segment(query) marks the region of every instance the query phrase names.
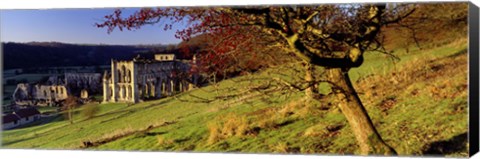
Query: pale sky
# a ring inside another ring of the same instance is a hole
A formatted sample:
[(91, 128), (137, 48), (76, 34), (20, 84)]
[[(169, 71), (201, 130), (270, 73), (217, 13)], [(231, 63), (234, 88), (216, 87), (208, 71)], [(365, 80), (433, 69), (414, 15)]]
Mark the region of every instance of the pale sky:
[[(106, 15), (113, 13), (114, 8), (107, 8), (105, 9), (100, 8), (96, 9), (33, 9), (27, 10), (23, 9), (7, 10), (0, 10), (0, 40), (3, 42), (29, 42), (34, 41), (45, 42), (52, 41), (68, 43), (95, 44), (168, 44), (179, 43), (181, 40), (174, 38), (176, 28), (182, 28), (178, 25), (174, 26), (174, 30), (163, 31), (162, 24), (146, 26), (138, 30), (132, 31), (125, 30), (123, 31), (116, 30), (109, 34), (106, 28), (98, 28), (93, 24), (102, 22), (102, 18)], [(132, 13), (139, 8), (129, 8), (122, 11), (127, 15)]]

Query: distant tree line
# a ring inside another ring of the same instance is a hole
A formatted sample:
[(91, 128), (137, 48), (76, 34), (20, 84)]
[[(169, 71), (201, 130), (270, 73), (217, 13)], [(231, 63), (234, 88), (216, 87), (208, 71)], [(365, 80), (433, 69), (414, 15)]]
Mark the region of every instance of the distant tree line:
[(109, 65), (112, 58), (122, 60), (127, 60), (131, 59), (139, 54), (143, 56), (152, 57), (154, 53), (173, 51), (176, 45), (168, 46), (170, 45), (91, 45), (69, 44), (54, 42), (42, 42), (20, 43), (14, 43), (10, 42), (8, 43), (2, 43), (4, 63), (4, 69), (12, 69), (16, 68), (29, 69), (34, 69), (42, 67), (82, 66), (88, 66)]

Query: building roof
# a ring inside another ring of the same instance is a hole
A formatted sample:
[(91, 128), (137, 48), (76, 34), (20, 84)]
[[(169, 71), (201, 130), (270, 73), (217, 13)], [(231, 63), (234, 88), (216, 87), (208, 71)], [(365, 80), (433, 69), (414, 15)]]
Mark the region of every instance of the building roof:
[(29, 107), (29, 108), (20, 109), (15, 111), (15, 115), (16, 114), (21, 118), (32, 116), (37, 114), (41, 114), (40, 113), (37, 109), (33, 107)]
[(6, 114), (8, 115), (3, 115), (2, 118), (2, 122), (3, 124), (12, 122), (20, 120), (20, 119), (17, 115), (13, 114)]

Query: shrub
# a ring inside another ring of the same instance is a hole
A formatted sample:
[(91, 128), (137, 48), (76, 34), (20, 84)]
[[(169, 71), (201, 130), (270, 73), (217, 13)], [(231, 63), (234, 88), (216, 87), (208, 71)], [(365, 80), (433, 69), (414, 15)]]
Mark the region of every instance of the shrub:
[(287, 143), (283, 142), (279, 142), (281, 143), (277, 143), (274, 147), (273, 145), (274, 152), (283, 153), (287, 153), (289, 148)]
[(92, 118), (93, 117), (98, 113), (100, 109), (98, 105), (96, 104), (88, 104), (90, 105), (85, 105), (83, 111), (82, 109), (82, 114), (88, 119)]
[(170, 139), (167, 139), (163, 136), (157, 136), (157, 140), (158, 142), (157, 144), (161, 146), (168, 145), (170, 145), (174, 143), (174, 141)]
[(216, 123), (208, 123), (207, 125), (209, 132), (209, 136), (207, 142), (208, 144), (212, 144), (219, 141), (222, 137), (221, 136), (221, 132), (218, 130), (220, 130)]
[(217, 117), (214, 121), (207, 124), (208, 129), (209, 131), (208, 144), (212, 144), (221, 140), (234, 136), (241, 137), (247, 134), (250, 130), (250, 124), (246, 117), (230, 113), (225, 116), (221, 116)]

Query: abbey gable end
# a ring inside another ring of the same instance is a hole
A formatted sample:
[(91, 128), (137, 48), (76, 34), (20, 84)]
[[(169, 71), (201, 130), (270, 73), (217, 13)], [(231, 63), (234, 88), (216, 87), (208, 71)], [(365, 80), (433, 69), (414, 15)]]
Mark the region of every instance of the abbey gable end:
[(103, 76), (103, 102), (127, 102), (136, 103), (143, 100), (159, 98), (173, 95), (177, 93), (186, 91), (196, 84), (196, 76), (189, 74), (190, 66), (190, 60), (177, 60), (174, 54), (156, 54), (154, 59), (148, 59), (137, 57), (129, 61), (123, 61), (111, 60), (111, 72), (106, 71)]

